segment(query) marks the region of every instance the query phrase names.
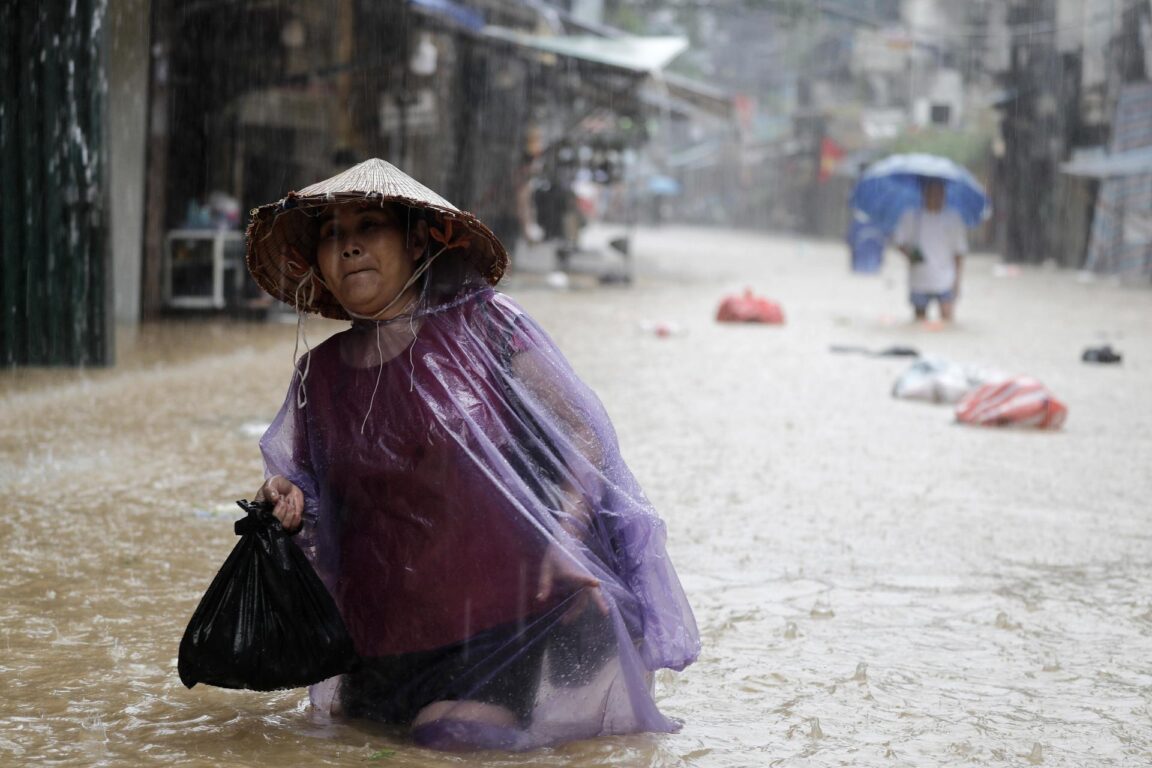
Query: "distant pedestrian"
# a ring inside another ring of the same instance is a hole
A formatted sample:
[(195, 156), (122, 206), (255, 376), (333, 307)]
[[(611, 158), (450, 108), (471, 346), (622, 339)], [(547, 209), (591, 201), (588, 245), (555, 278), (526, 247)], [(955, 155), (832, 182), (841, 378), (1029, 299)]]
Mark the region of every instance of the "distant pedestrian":
[(945, 186), (943, 180), (925, 176), (921, 181), (921, 207), (905, 209), (898, 222), (892, 238), (897, 247), (909, 260), (909, 295), (916, 321), (927, 320), (928, 307), (934, 301), (938, 304), (941, 319), (948, 322), (954, 320), (954, 308), (960, 292), (963, 260), (968, 251), (966, 228), (963, 218), (956, 210), (945, 206)]

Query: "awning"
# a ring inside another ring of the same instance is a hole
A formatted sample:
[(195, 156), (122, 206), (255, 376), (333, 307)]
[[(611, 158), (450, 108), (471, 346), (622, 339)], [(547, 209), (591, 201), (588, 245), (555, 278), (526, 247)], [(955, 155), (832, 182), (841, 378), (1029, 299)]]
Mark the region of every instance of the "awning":
[(731, 120), (733, 110), (731, 96), (722, 89), (662, 70), (688, 47), (688, 40), (679, 36), (656, 37), (630, 36), (602, 37), (591, 35), (537, 35), (497, 26), (486, 26), (481, 33), (482, 37), (565, 59), (589, 63), (639, 77), (650, 77), (641, 90), (640, 97), (648, 103), (686, 113), (693, 110)]
[(645, 74), (661, 70), (688, 47), (687, 39), (675, 36), (656, 37), (625, 36), (609, 38), (604, 37), (560, 35), (548, 36), (531, 34), (517, 30), (488, 25), (481, 32), (482, 36), (566, 58), (598, 64), (639, 74)]
[(1060, 165), (1061, 172), (1069, 175), (1102, 179), (1147, 174), (1152, 174), (1152, 146), (1122, 152), (1108, 153), (1101, 149), (1084, 151), (1074, 154), (1072, 161)]
[(734, 116), (734, 103), (730, 94), (718, 88), (669, 72), (653, 73), (651, 80), (645, 86), (641, 95), (645, 101), (656, 106), (668, 106), (675, 111), (687, 114), (694, 112), (709, 114), (730, 121)]

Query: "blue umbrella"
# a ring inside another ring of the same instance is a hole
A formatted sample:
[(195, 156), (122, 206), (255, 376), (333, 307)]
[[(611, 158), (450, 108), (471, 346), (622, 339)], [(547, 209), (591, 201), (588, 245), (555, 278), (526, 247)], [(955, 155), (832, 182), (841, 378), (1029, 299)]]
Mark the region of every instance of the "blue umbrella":
[(854, 210), (864, 214), (868, 221), (888, 234), (893, 232), (905, 209), (921, 207), (921, 180), (926, 177), (941, 179), (945, 185), (945, 207), (955, 209), (969, 227), (976, 226), (990, 215), (991, 207), (983, 187), (966, 169), (946, 158), (927, 154), (901, 154), (888, 157), (867, 169), (861, 177), (852, 193), (851, 204)]

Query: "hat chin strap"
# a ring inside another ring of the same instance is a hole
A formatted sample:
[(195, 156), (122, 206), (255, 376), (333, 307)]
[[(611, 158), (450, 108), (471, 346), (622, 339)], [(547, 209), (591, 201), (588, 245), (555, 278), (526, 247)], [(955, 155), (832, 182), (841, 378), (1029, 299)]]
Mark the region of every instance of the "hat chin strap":
[[(307, 394), (305, 384), (310, 371), (311, 349), (307, 340), (304, 322), (306, 313), (298, 311), (296, 342), (293, 353), (294, 366), (300, 374), (300, 381), (297, 391), (297, 407), (302, 408), (307, 406)], [(324, 283), (322, 277), (310, 266), (305, 277), (297, 285), (294, 298), (295, 305), (298, 309), (302, 306), (301, 301), (301, 293), (307, 283), (307, 293), (306, 300), (303, 306), (310, 306), (315, 299), (316, 291), (316, 282)], [(298, 348), (302, 338), (306, 351), (303, 370), (299, 370)]]
[[(442, 248), (426, 259), (415, 269), (410, 277), (392, 300), (379, 311), (371, 315), (362, 315), (345, 308), (346, 312), (355, 319), (376, 320), (393, 306), (416, 282), (430, 267), (436, 258), (448, 248)], [(294, 302), (297, 310), (311, 306), (316, 297), (316, 286), (317, 282), (331, 293), (323, 278), (311, 265), (304, 278), (298, 283), (295, 291)], [(297, 369), (301, 377), (297, 396), (298, 406), (302, 408), (307, 406), (307, 394), (304, 386), (310, 371), (311, 355), (306, 353), (303, 370)], [(296, 361), (300, 339), (303, 338), (306, 351), (310, 352), (303, 325), (304, 313), (299, 311), (297, 331), (297, 344), (292, 354)], [(372, 408), (376, 392), (374, 388), (364, 422), (361, 427), (362, 433)], [(301, 293), (305, 291), (307, 292), (302, 304)], [(380, 385), (378, 377), (376, 386)], [(379, 345), (379, 334), (376, 341)]]
[[(393, 299), (382, 309), (370, 316), (361, 315), (345, 308), (350, 315), (360, 319), (375, 320), (392, 307), (416, 282), (428, 269), (434, 260), (446, 249), (442, 249), (437, 253), (423, 261), (413, 272), (411, 276)], [(383, 355), (379, 330), (374, 334), (377, 346), (377, 352), (381, 363), (377, 370), (377, 376), (360, 429), (361, 434), (363, 434), (372, 411), (376, 395), (378, 391), (383, 370)], [(414, 387), (414, 366), (412, 362), (414, 343), (409, 346), (410, 392)], [(412, 324), (413, 318), (409, 314), (409, 327), (413, 335), (414, 341), (416, 332)]]

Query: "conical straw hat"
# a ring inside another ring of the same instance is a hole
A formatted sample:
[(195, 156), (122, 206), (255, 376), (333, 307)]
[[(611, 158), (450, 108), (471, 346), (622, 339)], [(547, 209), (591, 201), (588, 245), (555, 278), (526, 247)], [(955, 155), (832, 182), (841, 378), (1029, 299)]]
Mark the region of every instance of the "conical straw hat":
[(391, 164), (379, 159), (370, 159), (328, 179), (289, 194), (281, 200), (253, 209), (247, 233), (246, 264), (254, 279), (269, 294), (303, 312), (314, 312), (333, 319), (352, 319), (332, 294), (317, 280), (309, 280), (318, 240), (318, 213), (320, 208), (333, 204), (370, 200), (398, 203), (427, 211), (432, 248), (446, 250), (440, 258), (464, 258), (493, 286), (500, 280), (508, 266), (509, 256), (496, 236), (475, 215), (458, 209), (445, 199)]

